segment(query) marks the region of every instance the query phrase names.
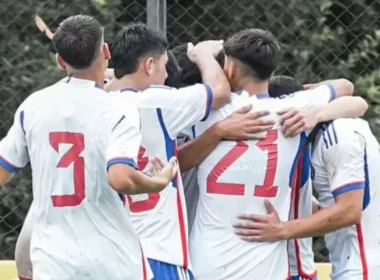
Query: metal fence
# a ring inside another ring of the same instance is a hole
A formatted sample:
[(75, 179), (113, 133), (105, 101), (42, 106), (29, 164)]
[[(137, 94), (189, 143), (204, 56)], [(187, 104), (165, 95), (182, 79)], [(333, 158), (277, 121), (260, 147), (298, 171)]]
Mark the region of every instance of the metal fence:
[[(379, 64), (377, 53), (380, 49), (380, 3), (375, 0), (321, 0), (315, 1), (293, 0), (268, 0), (264, 1), (240, 0), (190, 0), (186, 1), (174, 0), (60, 0), (17, 0), (2, 0), (0, 7), (0, 92), (1, 101), (0, 138), (4, 136), (11, 125), (14, 113), (18, 105), (33, 91), (52, 83), (64, 75), (55, 65), (53, 50), (49, 39), (36, 28), (34, 18), (38, 13), (54, 31), (60, 21), (68, 16), (80, 13), (89, 14), (98, 18), (106, 27), (106, 40), (110, 39), (115, 32), (125, 23), (133, 21), (147, 22), (151, 26), (166, 33), (171, 46), (190, 41), (195, 42), (205, 39), (223, 39), (243, 28), (255, 27), (269, 29), (281, 40), (284, 51), (284, 60), (277, 72), (296, 76), (302, 81), (312, 82), (328, 78), (342, 76), (354, 81), (359, 94), (365, 96), (372, 106), (367, 118), (376, 130), (378, 123), (378, 99), (380, 75), (377, 68)], [(0, 189), (0, 259), (13, 259), (15, 243), (32, 198), (30, 169), (27, 168), (16, 175), (13, 181)], [(322, 239), (315, 239), (316, 260), (326, 261), (327, 254)]]

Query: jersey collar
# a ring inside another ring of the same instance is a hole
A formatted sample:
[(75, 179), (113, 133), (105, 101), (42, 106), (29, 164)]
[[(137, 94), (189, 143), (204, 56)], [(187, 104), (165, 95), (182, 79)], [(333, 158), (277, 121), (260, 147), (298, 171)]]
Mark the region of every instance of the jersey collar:
[[(270, 95), (267, 93), (260, 93), (255, 95), (254, 96), (258, 99), (265, 99), (270, 98)], [(240, 95), (246, 91), (240, 90), (239, 90), (235, 92), (236, 94)]]
[(96, 82), (92, 80), (83, 79), (75, 78), (71, 76), (68, 76), (66, 83), (80, 85), (84, 85), (91, 86), (101, 89), (103, 88)]
[(138, 91), (136, 89), (132, 88), (124, 88), (119, 91), (121, 92), (130, 92), (137, 93)]

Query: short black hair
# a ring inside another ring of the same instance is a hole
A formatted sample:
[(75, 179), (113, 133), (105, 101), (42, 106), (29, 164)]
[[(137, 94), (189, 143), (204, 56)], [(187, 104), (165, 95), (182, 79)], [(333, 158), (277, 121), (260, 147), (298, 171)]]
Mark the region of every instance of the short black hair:
[(134, 73), (138, 68), (140, 61), (147, 56), (160, 56), (164, 54), (168, 47), (168, 43), (164, 35), (160, 31), (147, 27), (147, 25), (140, 23), (133, 23), (126, 26), (120, 31), (118, 32), (111, 43), (110, 50), (116, 78), (121, 78), (126, 75)]
[(227, 56), (238, 60), (243, 65), (243, 73), (248, 76), (251, 76), (256, 79), (261, 80), (269, 80), (269, 79), (276, 68), (281, 58), (281, 49), (278, 41), (273, 34), (268, 31), (260, 29), (245, 29), (230, 37), (224, 44), (224, 49)]
[(75, 69), (81, 70), (89, 68), (97, 58), (100, 52), (100, 48), (103, 41), (104, 30), (99, 21), (92, 17), (87, 15), (76, 15), (68, 18), (61, 22), (53, 37), (53, 43), (56, 51), (68, 65)]
[[(166, 68), (168, 75), (168, 77), (165, 82), (165, 85), (178, 88), (198, 83), (202, 83), (202, 78), (201, 73), (199, 69), (196, 64), (192, 63), (189, 59), (187, 55), (187, 43), (175, 47), (168, 51), (168, 62)], [(222, 68), (224, 64), (225, 55), (222, 50), (216, 57), (216, 59)]]
[(302, 84), (294, 78), (293, 78), (289, 76), (281, 75), (277, 75), (279, 76), (274, 76), (270, 79), (269, 84), (269, 89), (268, 89), (270, 97), (276, 98), (284, 95), (288, 95), (295, 92), (300, 91), (304, 89)]

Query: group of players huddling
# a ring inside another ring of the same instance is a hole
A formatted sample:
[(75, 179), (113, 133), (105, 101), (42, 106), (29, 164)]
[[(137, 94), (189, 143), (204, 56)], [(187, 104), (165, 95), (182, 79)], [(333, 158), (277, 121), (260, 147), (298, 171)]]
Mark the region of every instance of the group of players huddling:
[[(48, 280), (115, 280), (236, 279), (259, 280), (317, 279), (311, 244), (313, 236), (324, 235), (333, 269), (332, 280), (380, 280), (380, 179), (380, 152), (379, 145), (366, 122), (358, 117), (363, 115), (368, 106), (361, 97), (352, 97), (354, 87), (350, 81), (339, 79), (303, 86), (290, 77), (272, 75), (281, 61), (279, 42), (270, 32), (258, 29), (244, 29), (224, 41), (205, 41), (194, 45), (190, 43), (170, 49), (164, 35), (141, 24), (129, 24), (114, 37), (110, 49), (104, 41), (103, 27), (91, 16), (77, 15), (66, 19), (60, 25), (53, 38), (58, 63), (68, 74), (64, 80), (30, 95), (16, 110), (13, 126), (0, 144), (0, 184), (6, 183), (17, 170), (30, 163), (32, 168), (34, 200), (18, 240), (16, 251), (16, 264), (21, 279)], [(105, 73), (112, 56), (114, 77), (105, 85)], [(312, 197), (312, 184), (318, 193), (318, 202)]]

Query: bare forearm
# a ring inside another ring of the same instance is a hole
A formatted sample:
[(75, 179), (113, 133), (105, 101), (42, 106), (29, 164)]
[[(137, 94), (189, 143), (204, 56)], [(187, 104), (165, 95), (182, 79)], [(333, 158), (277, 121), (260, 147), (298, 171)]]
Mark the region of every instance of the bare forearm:
[(357, 221), (357, 216), (355, 215), (355, 211), (351, 211), (348, 207), (342, 207), (337, 204), (335, 204), (330, 207), (321, 209), (316, 213), (311, 216), (305, 218), (293, 220), (284, 223), (283, 234), (284, 232), (283, 239), (293, 239), (309, 237), (320, 236), (330, 232), (338, 230), (356, 223)]
[(359, 117), (363, 115), (368, 108), (368, 104), (364, 99), (360, 97), (346, 96), (339, 98), (322, 107), (318, 114), (318, 118), (319, 122), (323, 122), (345, 117)]
[(181, 171), (186, 171), (200, 164), (216, 147), (220, 141), (221, 137), (218, 131), (217, 125), (215, 124), (207, 130), (201, 135), (192, 141), (185, 143), (179, 147), (178, 154), (178, 158)]
[(109, 176), (109, 183), (116, 191), (130, 195), (157, 192), (164, 188), (166, 182), (157, 177), (153, 176), (151, 177), (139, 171), (135, 170), (125, 170), (120, 169), (114, 172)]
[(200, 70), (202, 75), (202, 79), (203, 83), (210, 85), (213, 91), (213, 97), (212, 108), (214, 109), (219, 108), (226, 104), (229, 100), (231, 91), (229, 83), (225, 75), (223, 70), (219, 64), (214, 57), (210, 56), (205, 56), (198, 58), (196, 63)]

